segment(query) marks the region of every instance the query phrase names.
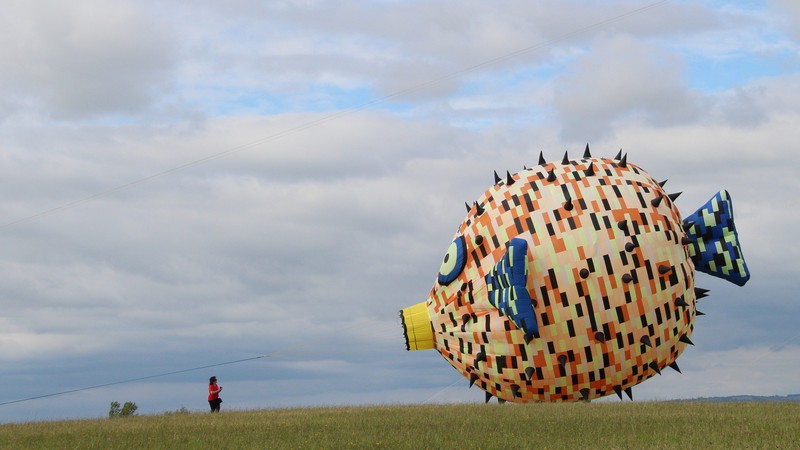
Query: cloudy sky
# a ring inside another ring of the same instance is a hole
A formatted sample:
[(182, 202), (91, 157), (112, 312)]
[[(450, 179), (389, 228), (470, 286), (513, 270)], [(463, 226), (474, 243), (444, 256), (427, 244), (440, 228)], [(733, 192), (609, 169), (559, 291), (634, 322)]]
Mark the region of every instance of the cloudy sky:
[[(800, 393), (800, 302), (797, 297), (800, 255), (795, 233), (800, 219), (800, 4), (793, 0), (756, 1), (512, 0), (487, 2), (458, 0), (200, 1), (8, 0), (0, 17), (0, 376), (0, 422), (104, 416), (111, 401), (135, 401), (143, 414), (181, 409), (205, 411), (207, 378), (218, 375), (227, 409), (484, 400), (482, 396), (436, 352), (405, 352), (397, 311), (425, 299), (465, 207), (493, 183), (493, 173), (535, 165), (541, 150), (549, 160), (580, 153), (588, 142), (595, 156), (613, 156), (623, 147), (629, 159), (683, 194), (676, 203), (686, 216), (722, 188), (730, 191), (752, 280), (743, 289), (700, 273), (697, 285), (710, 289), (689, 348), (679, 360), (683, 375), (670, 371), (633, 389), (637, 401), (740, 394), (781, 395)], [(50, 394), (142, 378), (134, 381), (54, 396)]]

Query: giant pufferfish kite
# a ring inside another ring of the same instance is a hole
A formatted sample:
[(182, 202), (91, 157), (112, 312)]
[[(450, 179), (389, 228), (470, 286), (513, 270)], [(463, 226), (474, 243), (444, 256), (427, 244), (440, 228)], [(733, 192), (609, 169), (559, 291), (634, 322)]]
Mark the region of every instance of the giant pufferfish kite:
[(495, 184), (473, 203), (446, 253), (436, 281), (426, 301), (400, 311), (408, 350), (437, 349), (465, 378), (485, 391), (487, 397), (511, 402), (588, 400), (624, 392), (632, 399), (632, 387), (670, 367), (679, 371), (676, 360), (691, 341), (697, 301), (709, 292), (695, 286), (696, 269), (743, 286), (751, 276), (745, 264), (734, 225), (731, 197), (723, 190), (694, 213), (683, 220), (674, 203), (679, 194), (667, 194), (660, 183), (620, 153), (613, 159), (593, 158), (587, 146), (582, 159), (570, 159), (566, 153), (561, 162), (546, 162), (540, 153), (539, 165), (502, 178), (495, 173)]

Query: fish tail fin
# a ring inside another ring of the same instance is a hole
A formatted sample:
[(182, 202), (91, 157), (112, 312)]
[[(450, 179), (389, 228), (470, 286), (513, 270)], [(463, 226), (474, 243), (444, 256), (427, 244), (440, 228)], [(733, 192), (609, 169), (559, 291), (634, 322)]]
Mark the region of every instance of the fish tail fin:
[(744, 259), (734, 222), (732, 201), (728, 192), (724, 190), (719, 192), (693, 214), (684, 219), (684, 225), (687, 236), (693, 242), (688, 246), (689, 254), (695, 265), (696, 270), (727, 280), (737, 285), (742, 286), (750, 279), (750, 274)]

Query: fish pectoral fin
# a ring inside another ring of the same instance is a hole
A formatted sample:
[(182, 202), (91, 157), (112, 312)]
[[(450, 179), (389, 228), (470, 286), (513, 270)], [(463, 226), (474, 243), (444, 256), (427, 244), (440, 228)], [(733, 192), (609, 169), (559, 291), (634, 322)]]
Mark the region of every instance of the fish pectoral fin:
[(524, 331), (526, 336), (538, 336), (538, 326), (532, 300), (526, 286), (528, 271), (528, 243), (525, 239), (515, 238), (508, 243), (506, 252), (501, 259), (485, 277), (488, 291), (489, 302), (503, 313), (519, 328)]
[(727, 280), (737, 285), (742, 286), (749, 280), (750, 276), (740, 245), (734, 222), (732, 201), (728, 192), (724, 190), (719, 192), (693, 214), (684, 219), (684, 223), (688, 239), (687, 243), (689, 252), (697, 270)]

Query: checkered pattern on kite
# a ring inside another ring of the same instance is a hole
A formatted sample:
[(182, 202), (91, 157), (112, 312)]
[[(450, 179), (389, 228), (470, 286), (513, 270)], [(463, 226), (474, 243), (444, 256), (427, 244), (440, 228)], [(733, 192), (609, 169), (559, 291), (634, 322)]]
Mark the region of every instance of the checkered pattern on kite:
[(733, 204), (727, 191), (720, 191), (703, 206), (685, 219), (685, 223), (692, 225), (687, 227), (687, 236), (695, 241), (689, 248), (690, 255), (694, 261), (696, 270), (724, 278), (740, 286), (744, 285), (749, 279), (750, 275), (743, 256), (733, 222)]

